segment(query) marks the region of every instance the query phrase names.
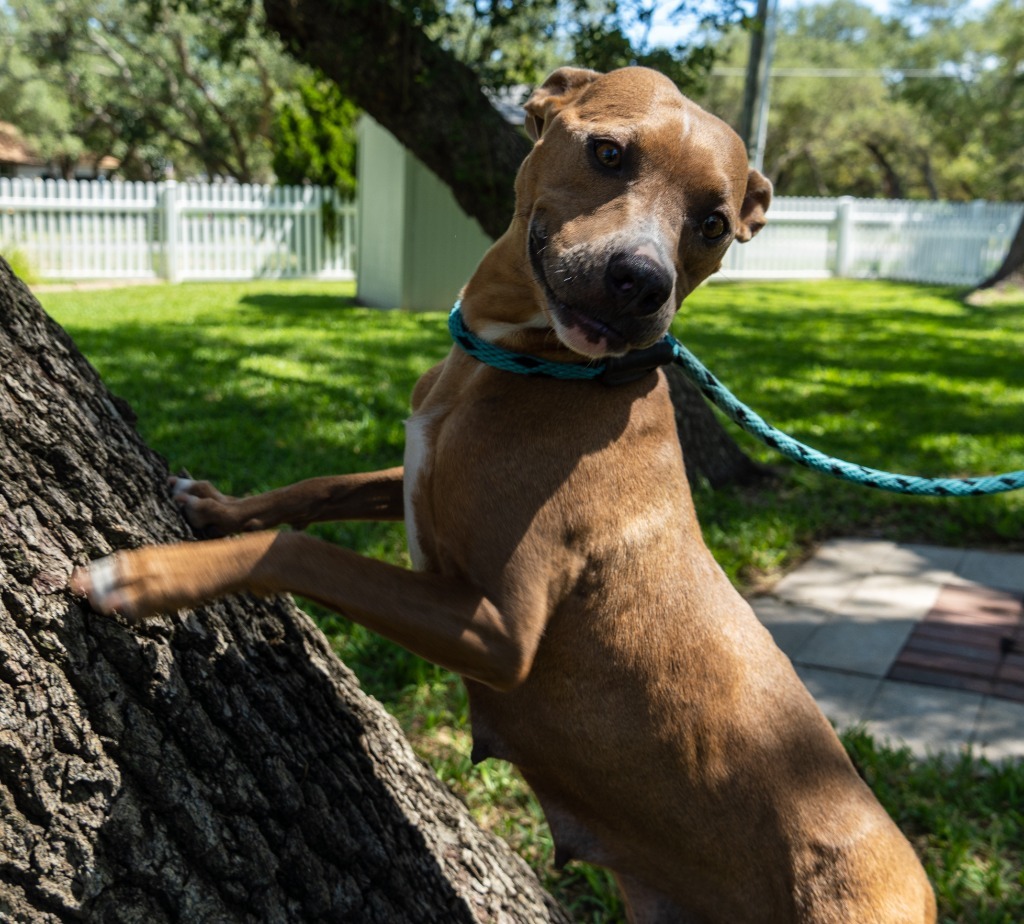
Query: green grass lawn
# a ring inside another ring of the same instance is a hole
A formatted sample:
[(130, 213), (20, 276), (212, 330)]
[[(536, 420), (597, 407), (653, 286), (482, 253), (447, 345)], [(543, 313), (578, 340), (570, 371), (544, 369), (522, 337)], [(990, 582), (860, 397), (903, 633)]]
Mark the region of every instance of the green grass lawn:
[[(146, 287), (42, 294), (42, 303), (69, 331), (112, 390), (134, 405), (143, 437), (171, 462), (233, 494), (251, 493), (314, 475), (389, 467), (400, 463), (408, 396), (417, 377), (449, 349), (444, 312), (414, 315), (357, 308), (351, 285), (307, 281)], [(877, 468), (927, 475), (962, 475), (1024, 469), (1024, 296), (984, 307), (966, 307), (953, 289), (827, 280), (820, 283), (718, 284), (699, 289), (684, 305), (673, 330), (736, 394), (774, 424), (823, 451)], [(802, 559), (817, 541), (839, 534), (986, 547), (1024, 549), (1024, 491), (982, 499), (903, 498), (837, 482), (790, 465), (738, 433), (747, 451), (778, 467), (780, 477), (755, 489), (698, 490), (696, 500), (708, 544), (735, 582), (747, 589)], [(860, 767), (924, 856), (947, 921), (1007, 923), (1024, 921), (1024, 767), (996, 768), (974, 759), (952, 766), (887, 750), (854, 733), (846, 740)], [(470, 766), (465, 697), (457, 680), (338, 617), (309, 606), (341, 656), (400, 720), (418, 748), (482, 818), (543, 869), (552, 855), (551, 839), (536, 804), (514, 772), (499, 761)], [(622, 916), (604, 872), (583, 867), (548, 879), (582, 920), (615, 921)], [(337, 524), (315, 528), (319, 534), (370, 555), (407, 564), (400, 524)]]

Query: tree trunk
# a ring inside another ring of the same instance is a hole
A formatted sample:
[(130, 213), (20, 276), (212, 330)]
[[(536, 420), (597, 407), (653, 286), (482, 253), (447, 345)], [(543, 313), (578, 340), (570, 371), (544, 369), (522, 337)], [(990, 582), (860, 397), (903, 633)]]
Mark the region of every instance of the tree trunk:
[(464, 808), (412, 754), (394, 721), (363, 693), (313, 624), (287, 599), (238, 598), (139, 626), (97, 615), (63, 589), (72, 565), (119, 548), (188, 538), (188, 529), (166, 496), (166, 463), (139, 441), (128, 406), (110, 394), (68, 338), (0, 259), (0, 920), (15, 922), (378, 922), (567, 921), (524, 864), (504, 843), (478, 829)]
[[(291, 53), (335, 81), (343, 93), (389, 131), (448, 186), (465, 213), (476, 219), (487, 234), (496, 239), (507, 229), (515, 208), (514, 181), (519, 166), (531, 146), (524, 132), (507, 122), (488, 101), (474, 72), (426, 36), (410, 15), (382, 0), (336, 0), (328, 5), (317, 0), (262, 0), (269, 24), (276, 30)], [(688, 476), (693, 484), (695, 473), (715, 487), (754, 477), (764, 469), (747, 458), (693, 390), (696, 399), (677, 405), (677, 416), (688, 424), (679, 431), (700, 435), (701, 446), (686, 443)]]
[(1017, 285), (1024, 286), (1024, 215), (1022, 215), (1021, 220), (1006, 256), (1000, 267), (989, 277), (978, 285), (976, 291), (1001, 286)]
[(723, 432), (715, 414), (698, 389), (678, 366), (672, 365), (665, 368), (674, 407), (679, 439), (685, 450), (683, 456), (688, 480), (693, 488), (704, 482), (714, 490), (727, 484), (746, 485), (772, 476), (772, 469), (748, 457), (731, 438), (716, 438), (716, 434)]
[(495, 240), (507, 229), (514, 207), (513, 179), (531, 144), (524, 133), (509, 125), (488, 101), (474, 72), (428, 37), (412, 15), (382, 0), (333, 0), (263, 0), (268, 22), (280, 35), (289, 51), (302, 61), (319, 69), (336, 83), (344, 95), (366, 111), (449, 186), (463, 210), (478, 221), (485, 232)]
[(879, 144), (872, 141), (864, 141), (865, 146), (875, 160), (882, 172), (883, 180), (883, 189), (885, 197), (891, 199), (905, 199), (903, 183), (894, 166)]

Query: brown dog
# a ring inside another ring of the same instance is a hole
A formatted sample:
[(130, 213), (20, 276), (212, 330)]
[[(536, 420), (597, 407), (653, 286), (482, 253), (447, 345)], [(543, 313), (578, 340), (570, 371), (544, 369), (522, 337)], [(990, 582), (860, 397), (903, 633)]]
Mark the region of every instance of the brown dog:
[[(186, 606), (235, 590), (294, 591), (330, 606), (467, 679), (477, 757), (500, 756), (518, 765), (544, 805), (562, 861), (578, 857), (613, 869), (636, 922), (799, 922), (924, 924), (935, 919), (934, 895), (913, 850), (859, 777), (791, 665), (711, 558), (694, 515), (664, 376), (654, 371), (619, 387), (520, 376), (492, 369), (456, 349), (414, 389), (404, 467), (376, 474), (317, 479), (243, 500), (225, 497), (205, 483), (180, 482), (174, 487), (192, 523), (239, 537), (123, 553), (76, 572), (71, 583), (100, 610), (140, 615)], [(661, 339), (681, 300), (718, 267), (732, 240), (747, 241), (763, 225), (771, 184), (748, 167), (743, 144), (726, 125), (680, 95), (669, 79), (633, 67), (605, 75), (570, 68), (556, 71), (527, 103), (528, 127), (537, 142), (517, 176), (517, 212), (508, 232), (490, 249), (464, 291), (461, 307), (469, 329), (508, 348), (564, 362), (623, 354)], [(294, 531), (268, 532), (269, 527), (338, 518), (399, 518), (404, 515), (415, 572), (372, 561)]]

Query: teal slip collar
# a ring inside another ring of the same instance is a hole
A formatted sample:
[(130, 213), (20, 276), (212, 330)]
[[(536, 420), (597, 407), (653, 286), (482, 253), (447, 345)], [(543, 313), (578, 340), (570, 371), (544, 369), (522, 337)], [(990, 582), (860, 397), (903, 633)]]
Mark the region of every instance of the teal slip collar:
[(674, 361), (676, 357), (674, 338), (668, 335), (650, 347), (632, 351), (621, 357), (613, 357), (589, 363), (570, 363), (554, 362), (504, 349), (476, 335), (465, 326), (458, 300), (449, 315), (448, 324), (451, 337), (464, 351), (478, 360), (495, 368), (518, 374), (549, 377), (564, 380), (595, 380), (607, 386), (621, 385), (638, 380), (658, 368)]

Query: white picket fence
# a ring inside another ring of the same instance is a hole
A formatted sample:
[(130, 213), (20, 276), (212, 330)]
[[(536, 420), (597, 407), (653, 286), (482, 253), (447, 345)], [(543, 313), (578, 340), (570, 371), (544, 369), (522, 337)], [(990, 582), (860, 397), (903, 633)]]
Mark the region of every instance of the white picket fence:
[(804, 279), (822, 277), (876, 278), (927, 283), (971, 286), (983, 280), (1002, 263), (1024, 211), (1021, 203), (960, 203), (908, 200), (777, 197), (769, 208), (767, 225), (751, 243), (731, 246), (720, 275), (725, 278), (785, 278)]
[(317, 187), (284, 187), (225, 184), (29, 180), (0, 178), (0, 253), (19, 249), (40, 279), (74, 279), (96, 278), (137, 279), (160, 277), (173, 281), (300, 277), (353, 279), (356, 265), (355, 203), (339, 200), (333, 191)]
[[(0, 178), (0, 254), (19, 249), (41, 279), (138, 279), (160, 277), (175, 281), (279, 277), (354, 278), (357, 271), (355, 202), (339, 201), (332, 191), (316, 187), (281, 187), (222, 184), (20, 180)], [(847, 277), (872, 278), (972, 286), (999, 266), (1022, 216), (1021, 203), (975, 203), (777, 197), (769, 211), (767, 227), (751, 243), (731, 247), (718, 279)], [(334, 233), (325, 233), (324, 213), (330, 215)], [(394, 228), (395, 240), (401, 239), (402, 229)]]

